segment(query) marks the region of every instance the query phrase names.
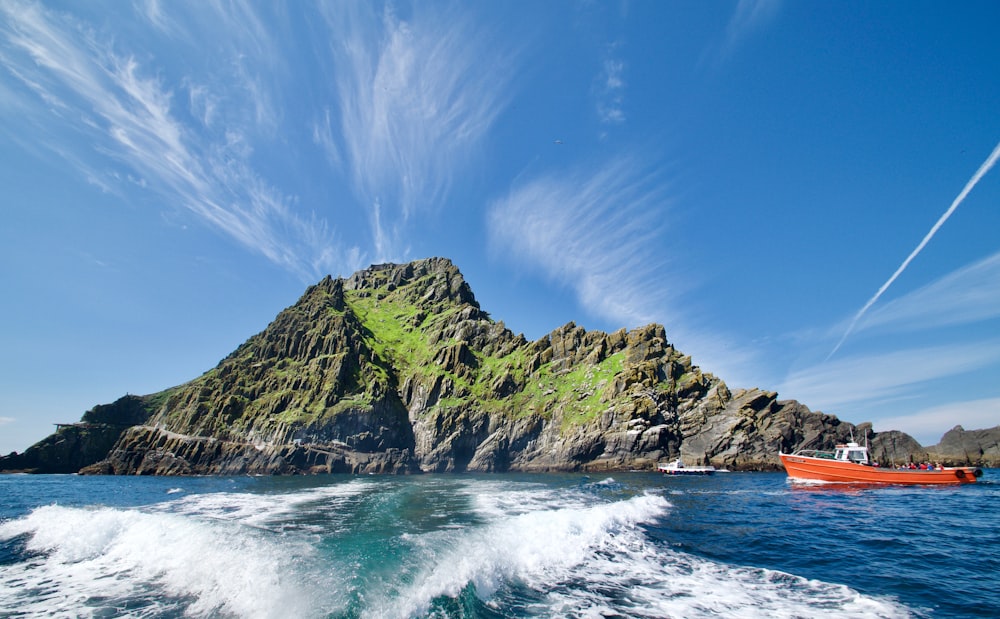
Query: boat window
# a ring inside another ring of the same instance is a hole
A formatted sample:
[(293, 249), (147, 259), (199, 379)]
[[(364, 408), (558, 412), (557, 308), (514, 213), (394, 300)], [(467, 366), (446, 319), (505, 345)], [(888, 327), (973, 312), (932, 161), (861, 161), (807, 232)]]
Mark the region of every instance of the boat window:
[(856, 450), (850, 452), (849, 457), (850, 460), (858, 462), (862, 462), (867, 460), (866, 456), (864, 451)]

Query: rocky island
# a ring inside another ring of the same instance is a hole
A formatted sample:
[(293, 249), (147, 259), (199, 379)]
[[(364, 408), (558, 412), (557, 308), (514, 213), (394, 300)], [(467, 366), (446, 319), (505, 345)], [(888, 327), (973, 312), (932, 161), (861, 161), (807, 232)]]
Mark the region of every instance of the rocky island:
[(999, 429), (949, 432), (936, 451), (899, 432), (872, 434), (868, 423), (856, 426), (760, 389), (730, 390), (722, 380), (702, 370), (670, 343), (661, 325), (607, 334), (568, 324), (533, 342), (515, 334), (482, 310), (458, 269), (447, 259), (433, 258), (404, 264), (375, 265), (346, 278), (327, 278), (308, 288), (300, 299), (208, 372), (189, 382), (146, 397), (130, 395), (86, 412), (79, 423), (65, 425), (23, 453), (0, 457), (0, 470), (61, 473), (170, 475), (559, 471), (652, 469), (658, 461), (674, 458), (736, 470), (779, 470), (778, 452), (804, 448), (827, 448), (852, 436), (872, 436), (873, 456), (888, 460), (937, 458), (951, 463), (997, 465)]

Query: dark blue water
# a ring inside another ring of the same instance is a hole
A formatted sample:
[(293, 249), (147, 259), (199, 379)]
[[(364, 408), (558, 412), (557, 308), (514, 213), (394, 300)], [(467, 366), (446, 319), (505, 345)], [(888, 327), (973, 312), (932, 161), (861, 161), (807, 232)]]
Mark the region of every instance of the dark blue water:
[(565, 475), (418, 476), (414, 477), (170, 478), (43, 476), (0, 476), (0, 617), (770, 617), (1000, 617), (1000, 471), (988, 470), (979, 484), (941, 488), (816, 486), (789, 483), (784, 474), (720, 474), (710, 477), (682, 478), (636, 473), (601, 476)]

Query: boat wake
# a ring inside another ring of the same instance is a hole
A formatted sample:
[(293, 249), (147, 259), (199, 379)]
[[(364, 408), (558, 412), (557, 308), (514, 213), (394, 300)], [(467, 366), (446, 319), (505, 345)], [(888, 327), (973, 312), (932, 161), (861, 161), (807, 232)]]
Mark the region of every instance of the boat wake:
[(0, 616), (183, 617), (461, 617), (494, 616), (545, 617), (792, 617), (834, 613), (843, 617), (908, 617), (910, 611), (890, 599), (865, 596), (845, 586), (801, 578), (781, 572), (717, 562), (677, 550), (651, 530), (677, 514), (661, 492), (637, 492), (612, 479), (558, 489), (549, 484), (456, 477), (426, 481), (355, 480), (288, 492), (177, 494), (171, 500), (140, 508), (43, 506), (0, 525)]
[(185, 616), (205, 617), (219, 615), (250, 617), (308, 616), (309, 607), (303, 607), (304, 591), (291, 566), (306, 564), (315, 554), (313, 547), (285, 539), (277, 539), (250, 528), (197, 520), (180, 515), (105, 508), (87, 509), (47, 506), (36, 509), (26, 517), (0, 525), (0, 540), (17, 540), (20, 561), (0, 566), (0, 598), (9, 616), (131, 616), (146, 617)]
[(650, 494), (594, 505), (585, 494), (569, 495), (530, 490), (488, 489), (486, 484), (476, 488), (477, 507), (491, 522), (483, 527), (466, 529), (458, 538), (432, 533), (410, 539), (414, 562), (399, 575), (408, 584), (390, 591), (364, 614), (369, 617), (441, 616), (452, 602), (474, 596), (487, 607), (529, 617), (571, 616), (578, 617), (624, 616), (641, 618), (738, 616), (742, 617), (807, 616), (832, 612), (844, 617), (909, 617), (910, 611), (890, 600), (867, 597), (845, 586), (804, 579), (777, 571), (721, 564), (667, 548), (650, 540), (645, 527), (671, 515), (671, 504), (662, 496)]

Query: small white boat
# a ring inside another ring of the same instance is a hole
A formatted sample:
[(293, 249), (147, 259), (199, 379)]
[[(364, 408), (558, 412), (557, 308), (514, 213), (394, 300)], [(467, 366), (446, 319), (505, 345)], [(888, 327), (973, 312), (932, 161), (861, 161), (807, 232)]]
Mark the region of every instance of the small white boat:
[(686, 467), (681, 459), (668, 463), (658, 463), (657, 470), (667, 475), (710, 475), (716, 472), (715, 466), (700, 466)]

